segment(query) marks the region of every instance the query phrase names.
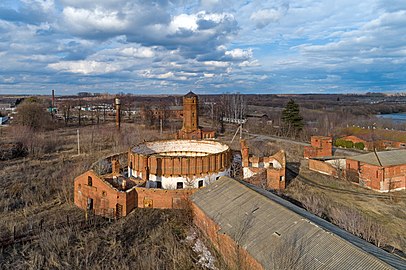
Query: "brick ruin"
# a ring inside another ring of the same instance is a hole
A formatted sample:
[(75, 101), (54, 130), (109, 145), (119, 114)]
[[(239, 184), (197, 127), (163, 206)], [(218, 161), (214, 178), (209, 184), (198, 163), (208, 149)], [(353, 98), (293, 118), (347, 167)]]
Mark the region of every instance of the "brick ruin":
[(312, 136), (311, 139), (311, 145), (309, 146), (305, 146), (304, 149), (304, 158), (324, 157), (331, 156), (333, 155), (332, 138), (333, 137), (325, 136)]
[[(271, 156), (264, 157), (260, 157), (254, 156), (249, 154), (249, 148), (245, 139), (240, 140), (241, 148), (241, 152), (243, 172), (243, 179), (246, 181), (266, 189), (279, 190), (285, 189), (286, 185), (285, 177), (286, 169), (286, 153), (282, 150), (278, 151), (277, 153)], [(262, 179), (260, 176), (257, 180), (254, 176), (262, 173), (266, 173), (266, 179)]]
[[(211, 140), (200, 140), (215, 137), (214, 130), (206, 131), (198, 127), (198, 97), (190, 91), (183, 99), (183, 110), (184, 116), (182, 129), (177, 133), (178, 140), (173, 140), (146, 142), (135, 146), (126, 153), (110, 156), (95, 163), (90, 170), (75, 178), (74, 185), (74, 202), (78, 207), (92, 211), (96, 214), (116, 218), (125, 216), (136, 208), (183, 208), (189, 196), (199, 188), (206, 186), (220, 177), (229, 175), (231, 164), (232, 154), (228, 145)], [(120, 122), (118, 118), (117, 123), (118, 129)]]
[[(309, 169), (314, 171), (341, 179), (346, 179), (361, 186), (374, 190), (382, 192), (387, 192), (397, 190), (401, 190), (406, 188), (406, 150), (396, 150), (379, 152), (375, 152), (348, 157), (332, 156), (332, 141), (330, 137), (316, 136), (311, 137), (311, 145), (304, 148), (304, 157), (308, 159), (308, 165)], [(357, 137), (352, 136), (355, 142), (361, 142), (355, 139)], [(384, 163), (389, 160), (389, 164)]]
[(143, 143), (132, 148), (126, 153), (121, 154), (121, 159), (127, 155), (127, 165), (121, 167), (119, 155), (114, 155), (98, 161), (90, 170), (75, 178), (74, 185), (74, 202), (80, 208), (90, 210), (99, 215), (116, 218), (125, 216), (136, 208), (180, 208), (185, 207), (188, 197), (198, 189), (206, 186), (222, 176), (228, 176), (231, 165), (231, 149), (226, 145), (215, 141), (177, 140), (169, 140)]

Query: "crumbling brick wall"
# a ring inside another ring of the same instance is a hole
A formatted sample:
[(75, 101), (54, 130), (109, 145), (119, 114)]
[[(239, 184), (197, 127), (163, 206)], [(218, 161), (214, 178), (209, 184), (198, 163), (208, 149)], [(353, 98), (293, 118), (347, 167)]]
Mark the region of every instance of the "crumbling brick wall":
[(264, 269), (261, 264), (252, 257), (245, 249), (240, 246), (228, 235), (221, 232), (221, 227), (216, 223), (201, 210), (196, 204), (192, 203), (192, 209), (194, 216), (194, 222), (197, 227), (207, 236), (215, 248), (222, 256), (227, 264), (231, 269), (243, 269), (262, 270)]
[(332, 149), (332, 138), (327, 136), (312, 136), (311, 139), (311, 146), (305, 146), (304, 149), (304, 158), (324, 157), (333, 155)]
[[(249, 182), (253, 184), (257, 185), (261, 187), (266, 187), (266, 189), (283, 190), (286, 186), (285, 176), (286, 172), (286, 153), (282, 150), (271, 156), (265, 157), (249, 156), (249, 148), (245, 140), (241, 140), (241, 150), (243, 173), (243, 178)], [(265, 186), (262, 180), (255, 178), (251, 178), (254, 176), (262, 173), (266, 170), (266, 183)], [(257, 184), (258, 181), (260, 185)]]
[(120, 191), (114, 188), (96, 174), (92, 169), (75, 178), (74, 185), (74, 202), (79, 208), (86, 209), (93, 211), (95, 214), (105, 216), (125, 216), (131, 212), (136, 206), (135, 204), (137, 196), (135, 189), (131, 189), (127, 191)]

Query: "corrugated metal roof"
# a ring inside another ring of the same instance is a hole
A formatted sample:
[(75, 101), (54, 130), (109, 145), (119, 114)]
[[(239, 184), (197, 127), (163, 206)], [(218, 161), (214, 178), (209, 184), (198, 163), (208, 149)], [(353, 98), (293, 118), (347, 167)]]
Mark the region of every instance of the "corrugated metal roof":
[(220, 226), (220, 232), (227, 234), (248, 251), (266, 269), (272, 269), (273, 260), (272, 256), (283, 250), (282, 254), (286, 256), (300, 256), (303, 266), (308, 269), (393, 269), (389, 265), (345, 240), (313, 223), (309, 220), (241, 183), (228, 177), (221, 177), (220, 179), (207, 187), (196, 192), (191, 198), (198, 207)]
[(371, 153), (354, 156), (348, 157), (348, 159), (355, 160), (369, 164), (375, 165), (378, 166), (393, 166), (397, 165), (406, 164), (406, 150), (394, 150), (390, 151), (383, 151), (374, 153), (374, 152)]

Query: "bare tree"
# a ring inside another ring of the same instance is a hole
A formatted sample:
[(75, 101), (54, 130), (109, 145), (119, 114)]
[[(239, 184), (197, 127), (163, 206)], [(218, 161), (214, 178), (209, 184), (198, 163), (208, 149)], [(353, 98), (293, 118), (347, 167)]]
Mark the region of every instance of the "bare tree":
[(194, 188), (195, 186), (195, 179), (192, 177), (186, 177), (185, 182), (186, 188)]

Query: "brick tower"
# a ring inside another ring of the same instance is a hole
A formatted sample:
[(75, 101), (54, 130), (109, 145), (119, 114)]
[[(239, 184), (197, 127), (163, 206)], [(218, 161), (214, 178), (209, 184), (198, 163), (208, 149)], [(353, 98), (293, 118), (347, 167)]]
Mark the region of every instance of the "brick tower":
[(198, 123), (198, 99), (197, 95), (192, 92), (190, 92), (183, 97), (183, 125), (181, 131), (180, 129), (177, 135), (177, 138), (182, 139), (202, 139), (202, 132), (200, 128), (199, 130)]
[(190, 92), (183, 97), (183, 125), (181, 131), (180, 129), (176, 135), (176, 138), (181, 139), (194, 139), (192, 140), (201, 139), (208, 139), (215, 138), (215, 130), (209, 128), (205, 128), (201, 129), (198, 125), (198, 96), (192, 92)]
[(187, 133), (193, 132), (198, 130), (198, 110), (197, 112), (198, 99), (197, 95), (190, 91), (190, 92), (183, 97), (183, 125), (182, 130), (183, 130)]

